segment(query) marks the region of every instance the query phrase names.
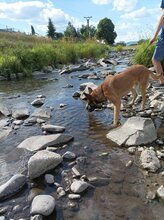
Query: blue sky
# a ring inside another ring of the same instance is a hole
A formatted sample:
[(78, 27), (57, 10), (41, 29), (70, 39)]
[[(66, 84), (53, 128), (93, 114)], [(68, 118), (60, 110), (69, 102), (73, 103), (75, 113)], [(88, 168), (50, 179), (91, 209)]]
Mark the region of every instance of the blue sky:
[(65, 29), (69, 21), (77, 28), (81, 27), (82, 24), (86, 24), (86, 19), (83, 17), (93, 16), (90, 20), (90, 24), (96, 26), (100, 20), (106, 17), (111, 19), (115, 26), (115, 30), (117, 34), (116, 42), (123, 41), (131, 41), (149, 37), (152, 35), (156, 26), (161, 13), (160, 4), (161, 0), (32, 0), (18, 0), (20, 1), (12, 0), (0, 0), (0, 29), (8, 27), (9, 28), (13, 28), (16, 30), (24, 31), (29, 34), (31, 30), (29, 26), (33, 25), (36, 32), (43, 36), (46, 35), (48, 19), (50, 17), (54, 23), (57, 32), (63, 32)]

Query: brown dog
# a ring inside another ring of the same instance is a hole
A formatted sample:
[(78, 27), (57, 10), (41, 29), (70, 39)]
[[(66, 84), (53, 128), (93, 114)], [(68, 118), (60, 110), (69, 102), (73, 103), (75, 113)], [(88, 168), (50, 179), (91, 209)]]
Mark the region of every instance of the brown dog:
[(142, 110), (144, 110), (146, 99), (146, 91), (149, 79), (149, 77), (153, 78), (154, 80), (158, 80), (160, 75), (156, 75), (154, 74), (148, 69), (143, 65), (134, 65), (130, 67), (118, 74), (113, 76), (109, 76), (94, 90), (88, 87), (89, 93), (90, 94), (84, 93), (88, 101), (87, 106), (86, 105), (87, 110), (91, 112), (92, 111), (101, 103), (107, 101), (111, 101), (114, 105), (114, 118), (113, 127), (117, 127), (119, 112), (120, 112), (121, 100), (122, 97), (132, 91), (134, 97), (132, 102), (133, 104), (137, 96), (135, 89), (132, 88), (138, 85), (142, 96)]

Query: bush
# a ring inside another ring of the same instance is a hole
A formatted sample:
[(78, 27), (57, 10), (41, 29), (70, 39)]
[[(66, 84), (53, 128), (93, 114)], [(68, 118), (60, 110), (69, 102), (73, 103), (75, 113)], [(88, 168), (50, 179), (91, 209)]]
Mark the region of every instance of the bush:
[(139, 45), (133, 57), (131, 62), (133, 63), (131, 64), (142, 64), (146, 66), (147, 67), (151, 67), (152, 65), (152, 64), (151, 60), (154, 52), (155, 46), (155, 44), (151, 45), (148, 44), (148, 41), (143, 42), (141, 45)]
[(0, 58), (0, 75), (1, 75), (8, 79), (9, 80), (10, 80), (12, 75), (15, 75), (18, 79), (18, 75), (17, 73), (21, 71), (22, 71), (22, 66), (19, 59), (15, 56), (7, 55), (5, 56)]

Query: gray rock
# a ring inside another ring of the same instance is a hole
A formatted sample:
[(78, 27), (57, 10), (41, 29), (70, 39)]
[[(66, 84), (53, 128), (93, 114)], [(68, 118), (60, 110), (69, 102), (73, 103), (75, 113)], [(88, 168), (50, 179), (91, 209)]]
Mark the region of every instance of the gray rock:
[(147, 169), (152, 172), (156, 172), (160, 167), (160, 162), (155, 153), (155, 151), (147, 149), (146, 149), (142, 151), (141, 154), (140, 158), (141, 164), (144, 169)]
[(48, 124), (46, 125), (44, 125), (41, 127), (43, 131), (45, 131), (51, 133), (61, 133), (65, 131), (65, 127), (59, 126)]
[(0, 200), (2, 200), (10, 197), (15, 194), (22, 189), (26, 182), (26, 177), (24, 175), (20, 174), (17, 174), (15, 175), (5, 183), (4, 184), (0, 186)]
[(0, 139), (7, 137), (12, 130), (11, 128), (6, 128), (8, 127), (2, 129), (1, 127), (0, 132)]
[(21, 109), (17, 109), (12, 112), (12, 116), (16, 119), (23, 119), (29, 117), (30, 114), (28, 109), (26, 108), (19, 108)]
[(16, 147), (21, 148), (22, 148), (26, 149), (30, 151), (36, 151), (44, 149), (49, 146), (49, 147), (52, 146), (54, 147), (65, 144), (74, 139), (73, 138), (73, 137), (69, 135), (59, 134), (55, 134), (51, 135), (43, 135), (33, 136), (26, 139)]
[(5, 216), (0, 216), (0, 220), (5, 220)]
[(4, 127), (9, 125), (9, 119), (5, 119), (7, 118), (0, 120), (0, 128)]
[(35, 215), (31, 217), (30, 220), (43, 220), (43, 219), (42, 215)]
[(11, 112), (4, 104), (0, 103), (0, 113), (5, 116), (10, 116), (11, 114)]
[(69, 193), (68, 198), (72, 200), (79, 199), (81, 198), (80, 194), (70, 194)]
[(45, 150), (43, 150), (38, 152), (31, 157), (28, 162), (28, 174), (30, 179), (33, 179), (40, 176), (41, 175), (45, 173), (45, 172), (55, 168), (57, 166), (62, 162), (62, 157), (58, 154)]
[(40, 106), (44, 104), (44, 99), (40, 98), (39, 98), (35, 99), (35, 100), (31, 102), (31, 105), (36, 106)]
[(66, 151), (62, 157), (65, 159), (71, 160), (76, 158), (76, 157), (75, 153), (68, 151), (67, 152)]
[(107, 134), (107, 138), (111, 140), (119, 145), (128, 145), (126, 146), (136, 145), (147, 144), (152, 142), (157, 139), (157, 135), (155, 127), (152, 120), (148, 118), (134, 117), (132, 117), (128, 119), (123, 126), (117, 128), (112, 130)]
[(71, 185), (71, 191), (74, 193), (80, 193), (86, 190), (89, 186), (90, 185), (86, 182), (79, 180), (75, 180)]
[(32, 113), (31, 117), (33, 117), (45, 119), (49, 119), (51, 116), (50, 112), (43, 109), (39, 109), (41, 110), (37, 110), (33, 113)]
[(39, 195), (37, 196), (33, 199), (31, 209), (31, 213), (32, 215), (37, 214), (44, 215), (42, 216), (47, 216), (51, 215), (54, 210), (55, 206), (55, 200), (52, 196), (48, 195)]
[[(80, 91), (83, 91), (89, 87), (93, 89), (96, 89), (97, 88), (97, 84), (96, 86), (95, 84), (91, 82), (86, 82), (88, 83), (82, 83), (80, 86)], [(87, 91), (86, 90), (86, 92), (87, 92)]]
[(164, 202), (164, 186), (162, 185), (157, 189), (157, 193), (158, 197), (160, 197)]
[(45, 182), (48, 184), (52, 184), (56, 181), (54, 181), (54, 176), (50, 174), (46, 174), (45, 177)]

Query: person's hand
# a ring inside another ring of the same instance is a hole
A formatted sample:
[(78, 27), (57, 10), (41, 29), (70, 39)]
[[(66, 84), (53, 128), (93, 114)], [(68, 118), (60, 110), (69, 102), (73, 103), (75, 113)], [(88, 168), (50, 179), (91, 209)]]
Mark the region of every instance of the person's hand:
[(156, 39), (157, 38), (153, 36), (150, 40), (149, 43), (150, 45), (153, 44)]

